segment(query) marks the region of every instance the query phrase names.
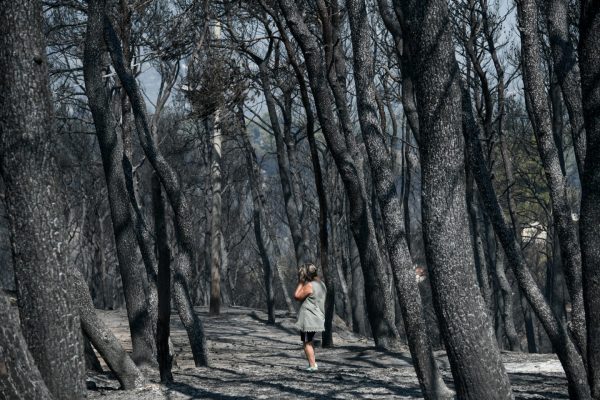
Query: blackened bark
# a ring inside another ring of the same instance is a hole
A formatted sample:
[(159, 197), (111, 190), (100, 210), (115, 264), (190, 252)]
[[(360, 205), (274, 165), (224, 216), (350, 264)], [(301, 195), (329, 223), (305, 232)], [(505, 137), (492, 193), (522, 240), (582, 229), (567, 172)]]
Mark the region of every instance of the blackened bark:
[(559, 83), (570, 121), (577, 164), (580, 175), (583, 175), (586, 143), (583, 109), (581, 91), (580, 73), (575, 50), (569, 30), (569, 21), (568, 17), (569, 5), (568, 0), (551, 0), (546, 3), (546, 20), (552, 55), (553, 69)]
[(282, 131), (277, 113), (275, 100), (273, 96), (271, 84), (270, 73), (268, 69), (269, 55), (263, 60), (256, 60), (258, 65), (261, 84), (271, 124), (274, 134), (277, 152), (277, 158), (280, 180), (283, 196), (285, 209), (296, 257), (296, 261), (298, 265), (306, 262), (307, 251), (306, 244), (303, 240), (302, 231), (296, 196), (299, 194), (293, 192), (289, 160), (284, 140), (284, 136)]
[(394, 39), (394, 49), (397, 55), (402, 76), (402, 102), (404, 113), (407, 119), (408, 124), (417, 142), (420, 142), (418, 113), (415, 93), (415, 83), (412, 70), (410, 64), (410, 52), (409, 41), (403, 39), (403, 28), (400, 22), (403, 14), (401, 2), (397, 0), (392, 0), (391, 4), (389, 0), (378, 0), (378, 5), (384, 24)]
[(89, 106), (92, 114), (101, 153), (108, 194), (120, 272), (123, 284), (133, 349), (133, 358), (136, 363), (152, 365), (155, 361), (153, 349), (155, 350), (154, 329), (146, 293), (148, 285), (145, 273), (137, 261), (137, 243), (132, 218), (130, 201), (123, 168), (123, 146), (117, 135), (115, 119), (111, 112), (108, 91), (102, 80), (103, 70), (102, 62), (104, 50), (102, 38), (105, 1), (89, 1), (88, 19), (83, 61), (84, 77)]
[(301, 230), (301, 241), (300, 246), (303, 250), (303, 257), (306, 259), (312, 259), (310, 249), (310, 233), (308, 221), (306, 219), (307, 215), (305, 214), (306, 208), (304, 205), (306, 193), (301, 189), (302, 181), (298, 170), (300, 165), (296, 144), (296, 140), (292, 134), (293, 119), (292, 115), (293, 111), (293, 96), (295, 88), (294, 81), (290, 79), (289, 81), (279, 86), (283, 92), (282, 99), (279, 104), (282, 111), (284, 140), (287, 151), (288, 164), (290, 168), (290, 174), (292, 186), (292, 192), (294, 197)]
[(449, 358), (458, 397), (465, 399), (509, 399), (513, 397), (508, 377), (502, 363), (499, 352), (476, 280), (465, 198), (464, 140), (462, 136), (461, 101), (458, 66), (455, 57), (447, 1), (409, 1), (401, 4), (406, 30), (402, 32), (408, 38), (411, 58), (411, 72), (414, 77), (419, 119), (421, 162), (422, 168), (422, 215), (426, 254), (432, 286), (433, 298)]
[(176, 237), (179, 249), (173, 277), (173, 296), (182, 322), (187, 332), (196, 366), (203, 366), (208, 364), (208, 356), (205, 336), (201, 320), (194, 311), (190, 296), (191, 280), (191, 266), (196, 264), (195, 244), (193, 238), (193, 220), (189, 204), (182, 189), (176, 172), (159, 150), (154, 141), (146, 113), (145, 104), (134, 76), (124, 62), (120, 42), (108, 17), (104, 14), (104, 39), (107, 44), (115, 70), (130, 100), (140, 143), (148, 159), (159, 177), (173, 211)]
[(329, 253), (328, 220), (328, 208), (324, 180), (318, 153), (318, 149), (315, 134), (315, 118), (310, 101), (308, 88), (305, 81), (304, 74), (298, 63), (290, 42), (279, 20), (276, 20), (288, 55), (289, 61), (294, 71), (299, 86), (302, 104), (305, 110), (306, 120), (306, 132), (314, 175), (319, 207), (319, 215), (318, 219), (319, 233), (319, 250), (320, 262), (324, 278), (328, 288), (326, 296), (325, 307), (325, 330), (322, 335), (322, 347), (333, 347), (333, 337), (332, 333), (333, 319), (335, 312), (335, 298), (336, 288), (328, 258)]
[(563, 104), (559, 86), (555, 72), (552, 70), (550, 78), (550, 85), (549, 92), (552, 114), (552, 119), (551, 123), (554, 142), (556, 146), (559, 163), (562, 174), (566, 176), (566, 166), (564, 153), (563, 134), (564, 129), (563, 118)]
[[(146, 272), (148, 282), (144, 282), (147, 296), (149, 317), (152, 328), (156, 328), (158, 302), (157, 285), (157, 275), (155, 258), (152, 249), (152, 239), (146, 225), (136, 197), (133, 175), (132, 158), (133, 151), (132, 146), (132, 138), (134, 127), (131, 105), (124, 89), (120, 87), (120, 93), (121, 113), (120, 117), (121, 137), (123, 144), (123, 157), (122, 164), (130, 203), (131, 213), (135, 234)], [(132, 11), (129, 5), (129, 0), (119, 0), (120, 24), (119, 28), (124, 50), (124, 58), (129, 66), (132, 62), (131, 46), (132, 16)], [(156, 348), (153, 343), (152, 349), (152, 366), (156, 357)], [(160, 115), (161, 104), (157, 104), (156, 115)], [(149, 360), (145, 359), (144, 362), (149, 364)], [(155, 329), (152, 336), (156, 336)]]
[(588, 353), (588, 364), (589, 380), (594, 399), (600, 399), (600, 228), (600, 160), (600, 16), (600, 5), (597, 1), (581, 0), (580, 25), (579, 60), (580, 65), (583, 108), (587, 141), (585, 168), (582, 181), (582, 197), (580, 227), (583, 256), (584, 290), (587, 322)]
[(495, 232), (503, 248), (508, 262), (516, 278), (522, 292), (542, 324), (554, 347), (566, 373), (569, 386), (569, 392), (573, 399), (590, 399), (588, 384), (581, 377), (586, 375), (582, 359), (570, 337), (567, 329), (553, 313), (526, 264), (521, 248), (514, 231), (510, 228), (505, 219), (493, 186), (489, 171), (485, 163), (483, 152), (479, 139), (479, 129), (474, 117), (469, 92), (463, 88), (462, 97), (463, 116), (465, 125), (464, 132), (469, 160), (482, 200)]
[(152, 178), (152, 204), (154, 221), (155, 243), (155, 248), (158, 260), (158, 274), (157, 281), (158, 303), (156, 345), (157, 349), (157, 359), (159, 366), (160, 377), (162, 383), (170, 383), (173, 379), (171, 371), (172, 367), (172, 357), (169, 351), (170, 321), (171, 311), (171, 254), (168, 242), (168, 237), (165, 213), (165, 204), (159, 179), (154, 172)]
[[(352, 119), (350, 113), (350, 109), (347, 98), (347, 82), (346, 63), (340, 38), (340, 12), (338, 0), (332, 0), (328, 1), (320, 0), (316, 0), (316, 4), (322, 30), (323, 48), (327, 67), (326, 74), (331, 90), (335, 104), (339, 124), (343, 132), (346, 142), (346, 144), (354, 159), (355, 163), (359, 166), (358, 173), (362, 175), (362, 158), (358, 152), (355, 141), (352, 124)], [(366, 180), (363, 174), (362, 179)]]
[(212, 120), (210, 133), (211, 151), (210, 177), (211, 187), (211, 222), (210, 245), (210, 278), (210, 293), (209, 312), (214, 315), (220, 314), (222, 293), (221, 292), (221, 269), (223, 261), (221, 255), (221, 243), (223, 239), (222, 234), (221, 225), (222, 203), (221, 199), (222, 177), (221, 171), (222, 147), (222, 139), (220, 115), (221, 110), (218, 107), (214, 114), (210, 117)]
[(505, 270), (504, 255), (501, 246), (497, 245), (496, 250), (496, 275), (502, 298), (502, 308), (501, 306), (502, 317), (504, 324), (504, 330), (508, 340), (510, 349), (512, 351), (521, 351), (520, 341), (516, 329), (514, 322), (513, 303), (513, 294), (511, 285), (507, 278)]
[(426, 399), (439, 399), (453, 396), (444, 383), (437, 367), (427, 332), (419, 291), (415, 278), (415, 271), (405, 238), (402, 208), (393, 179), (392, 160), (386, 141), (385, 133), (378, 122), (378, 113), (375, 93), (374, 76), (375, 71), (371, 35), (367, 20), (367, 10), (364, 0), (347, 0), (346, 4), (350, 22), (354, 64), (354, 76), (360, 125), (366, 148), (378, 202), (381, 210), (388, 252), (396, 288), (396, 293), (401, 310), (411, 355), (423, 394)]
[(85, 335), (103, 358), (110, 369), (115, 375), (121, 384), (121, 389), (128, 390), (138, 388), (145, 382), (145, 378), (113, 333), (97, 315), (94, 308), (87, 284), (83, 276), (79, 270), (74, 269), (70, 274), (70, 279), (73, 284), (73, 291), (79, 313), (81, 320), (81, 327)]
[(586, 327), (583, 297), (581, 262), (581, 252), (576, 227), (571, 217), (571, 212), (566, 193), (567, 185), (566, 178), (562, 173), (557, 149), (554, 141), (543, 73), (541, 66), (541, 46), (538, 34), (538, 10), (535, 0), (520, 0), (517, 5), (521, 36), (521, 47), (524, 89), (529, 100), (527, 104), (529, 112), (533, 118), (532, 122), (551, 197), (554, 222), (558, 233), (561, 250), (563, 269), (572, 305), (572, 315), (569, 329), (580, 352), (586, 354)]
[(399, 344), (399, 334), (395, 326), (394, 301), (390, 288), (391, 287), (385, 266), (382, 260), (369, 207), (365, 184), (360, 167), (353, 158), (353, 151), (347, 147), (347, 137), (337, 129), (333, 112), (333, 100), (326, 74), (326, 67), (321, 56), (320, 46), (304, 21), (296, 2), (291, 0), (280, 0), (279, 3), (292, 34), (301, 47), (305, 60), (311, 88), (317, 111), (317, 115), (324, 135), (344, 184), (350, 205), (350, 217), (352, 233), (356, 241), (364, 274), (368, 314), (376, 346), (389, 349), (394, 348)]
[(485, 302), (488, 313), (492, 316), (492, 307), (491, 290), (489, 282), (489, 277), (488, 268), (484, 251), (483, 242), (480, 228), (481, 226), (478, 216), (478, 200), (474, 186), (474, 179), (467, 165), (466, 172), (466, 199), (472, 238), (475, 269), (480, 290), (483, 298)]
[[(68, 239), (67, 223), (64, 212), (67, 202), (61, 188), (61, 176), (54, 153), (54, 130), (52, 112), (52, 101), (48, 79), (48, 67), (43, 29), (42, 1), (26, 0), (18, 2), (2, 2), (0, 9), (0, 120), (0, 173), (5, 185), (5, 199), (22, 334), (35, 363), (51, 395), (57, 399), (79, 399), (85, 397), (85, 369), (79, 317), (75, 309), (67, 274), (69, 266), (67, 245)], [(33, 373), (33, 363), (31, 359), (23, 363), (33, 375), (22, 377), (39, 383), (39, 374)], [(15, 351), (24, 350), (24, 342), (15, 336)], [(27, 393), (48, 396), (37, 383), (38, 388)], [(18, 334), (12, 329), (7, 335)], [(12, 319), (10, 325), (15, 326), (17, 322)]]
[(527, 343), (527, 351), (530, 353), (538, 353), (538, 344), (536, 340), (535, 330), (534, 325), (532, 311), (530, 307), (527, 302), (527, 298), (524, 294), (522, 290), (519, 290), (519, 297), (525, 328), (525, 332)]
[[(266, 301), (268, 316), (268, 324), (275, 324), (274, 301), (273, 278), (273, 265), (269, 256), (267, 244), (269, 240), (269, 236), (263, 233), (262, 223), (264, 206), (264, 195), (261, 189), (261, 177), (256, 154), (250, 142), (246, 126), (242, 103), (240, 104), (236, 113), (240, 129), (241, 140), (245, 153), (249, 177), (249, 184), (251, 192), (253, 204), (253, 225), (255, 238), (263, 266), (266, 295)], [(283, 290), (287, 290), (284, 285)]]
[(84, 351), (85, 359), (86, 369), (96, 372), (102, 373), (103, 371), (102, 367), (88, 338), (84, 334), (83, 336)]
[[(149, 323), (152, 328), (152, 337), (156, 337), (156, 325), (158, 308), (157, 275), (155, 257), (152, 248), (152, 238), (144, 220), (143, 215), (136, 198), (133, 180), (133, 170), (128, 157), (125, 154), (122, 161), (126, 187), (128, 192), (130, 208), (130, 213), (137, 243), (138, 244), (146, 274), (146, 279), (141, 279), (143, 283), (147, 301), (148, 315)], [(144, 363), (150, 366), (155, 366), (156, 352), (156, 347), (154, 341), (152, 347), (148, 350), (153, 355), (151, 360), (144, 359)], [(123, 141), (124, 146), (127, 144)]]
[(0, 291), (0, 397), (4, 399), (25, 400), (50, 400), (52, 397), (42, 378), (21, 331), (17, 307), (12, 305), (8, 296)]

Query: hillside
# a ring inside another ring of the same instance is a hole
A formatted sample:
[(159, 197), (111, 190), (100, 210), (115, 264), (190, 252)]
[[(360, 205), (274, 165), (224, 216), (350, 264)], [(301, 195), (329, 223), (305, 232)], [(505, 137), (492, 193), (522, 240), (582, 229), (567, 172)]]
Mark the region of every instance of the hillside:
[[(390, 353), (375, 350), (372, 342), (348, 332), (338, 325), (334, 338), (336, 345), (334, 349), (317, 348), (318, 373), (309, 373), (302, 370), (306, 365), (297, 334), (293, 327), (294, 320), (278, 312), (278, 323), (272, 327), (266, 324), (266, 315), (260, 311), (238, 307), (225, 309), (219, 317), (209, 317), (205, 308), (196, 309), (202, 316), (207, 334), (212, 364), (210, 368), (194, 368), (184, 329), (175, 314), (172, 319), (172, 336), (177, 356), (177, 365), (174, 369), (175, 384), (165, 387), (157, 384), (157, 376), (152, 377), (146, 387), (133, 392), (117, 391), (118, 383), (107, 374), (88, 374), (89, 398), (150, 400), (167, 399), (205, 399), (346, 398), (390, 398), (411, 399), (420, 398), (420, 392), (408, 352)], [(554, 355), (534, 355), (505, 352), (503, 358), (511, 380), (516, 399), (567, 399), (566, 381), (561, 366)], [(98, 311), (129, 350), (131, 345), (128, 341), (128, 327), (124, 311)], [(452, 377), (444, 353), (440, 352), (438, 357), (446, 381), (452, 386)]]

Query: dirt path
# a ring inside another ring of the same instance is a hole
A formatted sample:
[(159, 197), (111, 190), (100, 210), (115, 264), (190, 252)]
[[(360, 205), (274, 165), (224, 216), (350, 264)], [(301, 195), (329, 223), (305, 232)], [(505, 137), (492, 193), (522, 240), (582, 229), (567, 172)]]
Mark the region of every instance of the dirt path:
[[(334, 335), (336, 349), (316, 349), (319, 373), (310, 373), (302, 370), (307, 366), (292, 319), (278, 313), (278, 322), (274, 327), (266, 324), (266, 315), (262, 312), (245, 308), (229, 308), (217, 317), (209, 317), (205, 308), (198, 308), (207, 332), (211, 361), (211, 368), (194, 368), (182, 325), (175, 314), (172, 319), (172, 339), (176, 350), (178, 366), (173, 370), (176, 383), (167, 387), (156, 384), (158, 376), (151, 376), (148, 386), (136, 391), (126, 392), (116, 390), (118, 383), (108, 375), (89, 374), (89, 398), (150, 400), (167, 399), (270, 399), (387, 398), (409, 399), (422, 398), (408, 352), (386, 353), (374, 349), (372, 342), (340, 329)], [(566, 381), (559, 363), (553, 355), (529, 355), (517, 353), (504, 353), (503, 357), (512, 382), (516, 397), (520, 399), (567, 399)], [(101, 315), (130, 351), (131, 347), (125, 311), (100, 311)], [(451, 387), (452, 381), (447, 359), (441, 352), (438, 357), (445, 379)]]

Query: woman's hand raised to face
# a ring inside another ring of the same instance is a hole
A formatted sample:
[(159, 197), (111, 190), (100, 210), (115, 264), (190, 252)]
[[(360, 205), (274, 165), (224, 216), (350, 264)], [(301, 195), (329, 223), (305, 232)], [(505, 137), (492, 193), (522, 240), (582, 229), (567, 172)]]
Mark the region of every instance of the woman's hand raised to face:
[(294, 294), (294, 299), (298, 301), (304, 301), (313, 291), (311, 283), (309, 282), (303, 283), (305, 282), (301, 281), (298, 284)]

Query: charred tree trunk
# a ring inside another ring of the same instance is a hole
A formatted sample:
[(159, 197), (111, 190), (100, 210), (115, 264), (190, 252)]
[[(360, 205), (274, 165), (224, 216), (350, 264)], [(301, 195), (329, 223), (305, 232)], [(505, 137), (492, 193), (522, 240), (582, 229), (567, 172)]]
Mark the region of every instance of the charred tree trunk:
[(490, 316), (492, 315), (491, 292), (489, 281), (489, 275), (486, 260), (481, 232), (481, 225), (478, 216), (478, 211), (477, 198), (474, 184), (474, 180), (470, 168), (466, 168), (466, 199), (470, 225), (473, 242), (473, 250), (475, 266), (475, 270), (481, 293), (486, 305), (487, 310)]
[(399, 334), (395, 326), (394, 302), (386, 269), (381, 256), (369, 207), (368, 198), (361, 168), (354, 159), (353, 149), (347, 147), (347, 138), (338, 130), (333, 113), (333, 100), (326, 74), (326, 66), (323, 61), (319, 45), (303, 19), (297, 4), (291, 0), (280, 0), (279, 3), (292, 34), (299, 44), (304, 55), (311, 89), (314, 97), (319, 121), (324, 135), (343, 181), (349, 199), (351, 228), (358, 248), (364, 275), (369, 320), (377, 347), (389, 349), (397, 347), (399, 343)]
[(598, 227), (600, 223), (600, 81), (600, 57), (600, 9), (597, 2), (588, 0), (581, 0), (580, 25), (579, 60), (581, 71), (581, 79), (583, 111), (587, 141), (585, 167), (582, 182), (582, 199), (580, 224), (581, 242), (583, 257), (584, 290), (587, 322), (588, 354), (588, 374), (591, 388), (594, 399), (600, 399), (600, 231)]
[[(314, 175), (319, 207), (319, 215), (318, 219), (319, 233), (319, 249), (320, 263), (328, 290), (327, 291), (325, 305), (325, 330), (322, 336), (322, 347), (333, 347), (333, 338), (332, 334), (333, 318), (335, 314), (335, 296), (336, 290), (334, 276), (330, 266), (328, 257), (329, 253), (329, 238), (327, 229), (329, 217), (326, 192), (325, 191), (324, 179), (319, 158), (317, 144), (315, 136), (315, 118), (310, 101), (308, 88), (304, 76), (304, 74), (298, 63), (290, 42), (280, 21), (276, 20), (288, 55), (289, 61), (295, 73), (300, 91), (301, 99), (305, 111), (306, 119), (306, 132)], [(303, 239), (305, 234), (303, 231)]]
[[(123, 143), (123, 155), (122, 164), (130, 206), (130, 212), (135, 234), (146, 272), (147, 280), (143, 280), (148, 303), (149, 323), (153, 330), (152, 335), (156, 338), (156, 329), (158, 306), (157, 279), (156, 263), (152, 248), (152, 238), (145, 223), (137, 198), (132, 164), (133, 154), (132, 137), (134, 129), (133, 117), (130, 103), (124, 90), (121, 86), (119, 92), (120, 97), (121, 113), (120, 117), (121, 139)], [(132, 11), (129, 5), (129, 0), (119, 0), (120, 33), (124, 51), (124, 58), (127, 64), (131, 65), (133, 58), (131, 52)], [(156, 351), (155, 342), (151, 348), (152, 354), (152, 360), (145, 359), (143, 363), (155, 366), (156, 362)], [(160, 115), (160, 105), (157, 105), (156, 115)]]
[(300, 218), (298, 211), (297, 193), (294, 193), (292, 186), (292, 178), (290, 170), (289, 160), (284, 138), (276, 108), (276, 103), (272, 91), (270, 73), (268, 70), (269, 57), (270, 51), (264, 60), (256, 59), (259, 69), (260, 79), (272, 129), (273, 129), (275, 140), (280, 181), (288, 224), (291, 233), (297, 264), (299, 265), (307, 261), (307, 251), (306, 244), (303, 240)]
[(172, 357), (169, 350), (170, 324), (171, 308), (171, 254), (168, 242), (167, 224), (165, 216), (165, 204), (162, 192), (160, 181), (155, 172), (152, 176), (152, 204), (154, 220), (155, 244), (155, 251), (157, 255), (158, 263), (158, 275), (157, 280), (158, 302), (156, 346), (157, 346), (157, 359), (159, 366), (159, 370), (162, 384), (172, 382), (173, 379), (171, 371), (172, 367)]
[(583, 296), (581, 262), (581, 252), (576, 227), (571, 217), (571, 212), (566, 193), (567, 185), (566, 178), (562, 173), (556, 145), (554, 141), (543, 73), (541, 69), (541, 52), (538, 31), (538, 12), (535, 0), (520, 0), (517, 4), (522, 46), (523, 81), (526, 95), (530, 99), (527, 103), (529, 112), (533, 118), (532, 122), (551, 198), (554, 221), (559, 238), (565, 279), (572, 303), (572, 314), (569, 329), (579, 350), (585, 359), (586, 351), (586, 326)]
[(586, 144), (580, 75), (575, 48), (572, 42), (569, 30), (569, 2), (565, 0), (551, 0), (546, 3), (546, 19), (552, 55), (553, 70), (560, 86), (569, 117), (571, 128), (574, 148), (579, 174), (583, 175)]
[(405, 32), (411, 57), (409, 75), (414, 77), (419, 120), (421, 161), (423, 186), (422, 191), (422, 213), (426, 255), (431, 279), (433, 298), (448, 353), (458, 397), (466, 399), (512, 399), (512, 392), (485, 309), (485, 304), (477, 286), (465, 199), (464, 141), (462, 136), (461, 101), (458, 66), (455, 58), (451, 28), (448, 22), (448, 5), (446, 1), (410, 1), (402, 4)]
[(110, 369), (114, 373), (121, 385), (121, 389), (128, 390), (137, 388), (145, 383), (145, 378), (131, 358), (111, 331), (96, 314), (88, 288), (83, 276), (79, 270), (70, 271), (70, 279), (73, 283), (74, 290), (74, 295), (81, 320), (81, 327), (85, 335), (103, 358)]
[(495, 232), (503, 248), (508, 262), (519, 284), (520, 289), (542, 324), (554, 347), (566, 373), (569, 385), (569, 392), (574, 399), (589, 399), (589, 388), (586, 381), (582, 381), (581, 376), (585, 376), (585, 370), (582, 359), (570, 337), (567, 329), (553, 313), (526, 264), (521, 248), (514, 231), (507, 224), (491, 181), (490, 174), (485, 164), (483, 152), (479, 139), (479, 129), (473, 115), (470, 95), (468, 91), (463, 88), (462, 99), (463, 115), (465, 127), (464, 132), (466, 140), (468, 157), (482, 200)]
[(507, 278), (505, 268), (503, 251), (500, 245), (496, 247), (496, 275), (502, 298), (502, 317), (504, 324), (504, 329), (509, 345), (510, 351), (521, 351), (521, 346), (514, 322), (513, 301), (513, 294), (511, 285)]
[[(5, 184), (5, 198), (22, 333), (32, 358), (19, 360), (32, 376), (20, 376), (29, 396), (39, 395), (48, 398), (48, 392), (43, 390), (40, 374), (51, 395), (57, 399), (79, 399), (85, 397), (85, 369), (80, 324), (67, 275), (69, 264), (67, 260), (68, 233), (64, 210), (67, 204), (61, 189), (61, 176), (55, 155), (52, 101), (48, 78), (48, 65), (43, 30), (42, 5), (40, 1), (27, 0), (19, 2), (3, 2), (0, 11), (0, 110), (0, 174)], [(16, 346), (13, 350), (23, 353), (26, 349), (13, 317), (3, 315), (3, 319), (8, 318), (8, 325), (2, 324), (2, 335), (9, 335)], [(10, 365), (11, 374), (18, 365)], [(33, 359), (39, 372), (35, 372)]]
[[(268, 247), (269, 237), (262, 232), (267, 229), (262, 228), (262, 223), (264, 207), (264, 196), (261, 187), (261, 177), (256, 154), (250, 142), (246, 126), (242, 103), (238, 107), (237, 114), (238, 122), (240, 126), (240, 130), (242, 145), (245, 151), (246, 159), (246, 164), (248, 169), (249, 181), (253, 204), (253, 223), (255, 238), (263, 266), (266, 294), (266, 301), (268, 316), (268, 324), (275, 324), (274, 300), (273, 279), (273, 265), (269, 256)], [(288, 292), (283, 284), (283, 289), (284, 295)]]
[(222, 239), (221, 222), (222, 207), (221, 194), (222, 181), (221, 172), (222, 138), (221, 130), (220, 111), (218, 108), (212, 117), (213, 119), (210, 133), (211, 137), (211, 168), (210, 173), (212, 194), (210, 248), (211, 259), (210, 274), (211, 278), (210, 289), (210, 297), (209, 310), (210, 314), (216, 315), (220, 314), (222, 292), (221, 294), (221, 267), (222, 263), (221, 254), (221, 243)]
[(203, 327), (200, 318), (195, 314), (190, 295), (191, 281), (191, 268), (196, 262), (195, 244), (193, 238), (193, 221), (190, 208), (182, 189), (176, 172), (158, 149), (154, 141), (146, 113), (145, 104), (138, 87), (137, 82), (124, 62), (120, 42), (108, 17), (103, 15), (104, 35), (115, 70), (128, 95), (134, 116), (136, 128), (141, 145), (153, 168), (159, 177), (173, 211), (176, 236), (178, 248), (173, 280), (173, 296), (182, 322), (187, 332), (196, 366), (204, 366), (208, 364), (208, 356)]
[(84, 334), (83, 337), (84, 350), (86, 369), (93, 371), (97, 373), (102, 373), (103, 371), (102, 367), (89, 340)]
[(95, 126), (100, 148), (108, 193), (120, 271), (123, 285), (132, 340), (133, 358), (136, 363), (152, 365), (155, 361), (154, 352), (155, 346), (154, 331), (146, 290), (148, 286), (145, 273), (137, 262), (137, 246), (123, 166), (123, 145), (117, 136), (116, 123), (110, 110), (109, 97), (102, 78), (103, 72), (103, 43), (102, 38), (105, 3), (101, 1), (89, 1), (88, 22), (83, 60), (86, 91)]
[(415, 278), (415, 271), (408, 248), (405, 237), (402, 209), (393, 178), (392, 161), (385, 137), (378, 120), (374, 82), (374, 69), (373, 44), (370, 38), (371, 33), (367, 21), (367, 10), (364, 0), (347, 0), (347, 7), (351, 30), (354, 65), (354, 72), (359, 120), (366, 148), (377, 199), (381, 210), (388, 252), (398, 299), (408, 340), (411, 355), (424, 397), (428, 399), (440, 399), (454, 396), (446, 387), (438, 370), (427, 333), (419, 291)]
[(0, 384), (0, 396), (5, 399), (24, 400), (50, 400), (52, 397), (46, 386), (33, 358), (21, 331), (18, 312), (16, 305), (12, 305), (8, 296), (0, 291), (0, 338)]

